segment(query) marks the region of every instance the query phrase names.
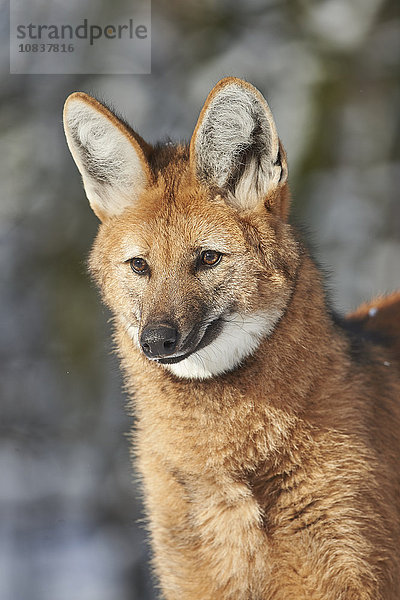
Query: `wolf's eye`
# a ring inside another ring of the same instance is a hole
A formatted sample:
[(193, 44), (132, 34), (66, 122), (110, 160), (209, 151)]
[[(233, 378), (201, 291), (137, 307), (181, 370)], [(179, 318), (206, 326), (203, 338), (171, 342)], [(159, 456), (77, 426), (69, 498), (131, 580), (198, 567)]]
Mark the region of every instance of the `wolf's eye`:
[(207, 266), (213, 266), (217, 265), (220, 261), (222, 256), (222, 254), (216, 251), (212, 250), (206, 250), (201, 253), (201, 264)]
[(136, 273), (141, 275), (147, 273), (149, 269), (149, 267), (147, 263), (143, 258), (137, 258), (132, 258), (129, 262), (132, 270)]

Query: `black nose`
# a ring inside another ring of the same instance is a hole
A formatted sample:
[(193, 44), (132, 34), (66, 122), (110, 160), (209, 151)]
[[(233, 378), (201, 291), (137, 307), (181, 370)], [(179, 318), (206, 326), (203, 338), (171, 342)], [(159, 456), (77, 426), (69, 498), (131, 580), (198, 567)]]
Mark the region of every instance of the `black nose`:
[(150, 358), (154, 358), (167, 356), (173, 353), (177, 345), (178, 333), (175, 327), (167, 324), (162, 324), (154, 325), (145, 326), (140, 338), (140, 345), (145, 355)]

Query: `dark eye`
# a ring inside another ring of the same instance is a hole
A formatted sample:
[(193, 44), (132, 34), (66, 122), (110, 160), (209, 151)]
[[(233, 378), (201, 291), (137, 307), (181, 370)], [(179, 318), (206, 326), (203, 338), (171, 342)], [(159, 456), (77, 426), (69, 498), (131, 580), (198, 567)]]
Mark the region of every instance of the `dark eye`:
[(141, 275), (147, 273), (149, 269), (149, 267), (146, 261), (142, 258), (132, 258), (129, 262), (132, 270), (136, 273)]
[(207, 266), (213, 266), (217, 265), (220, 261), (222, 256), (222, 254), (216, 251), (212, 250), (206, 250), (201, 253), (201, 264)]

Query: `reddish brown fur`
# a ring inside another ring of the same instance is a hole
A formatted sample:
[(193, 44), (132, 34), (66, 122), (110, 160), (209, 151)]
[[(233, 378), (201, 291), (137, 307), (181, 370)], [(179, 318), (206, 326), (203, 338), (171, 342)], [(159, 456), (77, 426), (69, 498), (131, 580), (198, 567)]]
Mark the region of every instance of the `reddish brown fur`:
[(386, 345), (391, 348), (395, 360), (400, 363), (400, 292), (395, 292), (387, 296), (382, 296), (371, 301), (363, 304), (355, 311), (346, 317), (349, 322), (358, 324), (366, 331), (379, 334), (385, 342)]
[[(102, 224), (91, 255), (89, 266), (115, 316), (116, 340), (137, 421), (134, 442), (136, 460), (144, 482), (145, 500), (154, 552), (154, 567), (166, 600), (397, 600), (400, 596), (400, 513), (399, 372), (393, 358), (393, 347), (399, 356), (399, 295), (372, 302), (379, 309), (376, 316), (367, 318), (369, 304), (339, 325), (327, 309), (321, 275), (294, 230), (285, 221), (289, 195), (286, 183), (280, 186), (257, 208), (241, 214), (199, 183), (189, 165), (186, 148), (147, 152), (152, 177), (140, 203)], [(270, 304), (285, 310), (272, 334), (263, 339), (257, 351), (238, 369), (205, 381), (180, 379), (145, 357), (133, 343), (120, 319), (139, 309), (162, 317), (173, 310), (183, 327), (189, 328), (202, 303), (215, 301), (213, 296), (222, 284), (223, 294), (231, 293), (242, 310), (253, 311)], [(225, 265), (200, 284), (189, 269), (188, 248), (193, 246), (193, 237), (215, 233), (227, 237), (231, 254)], [(135, 280), (123, 260), (127, 237), (147, 246), (154, 274), (149, 282)], [(395, 334), (393, 342), (369, 340), (368, 331)]]

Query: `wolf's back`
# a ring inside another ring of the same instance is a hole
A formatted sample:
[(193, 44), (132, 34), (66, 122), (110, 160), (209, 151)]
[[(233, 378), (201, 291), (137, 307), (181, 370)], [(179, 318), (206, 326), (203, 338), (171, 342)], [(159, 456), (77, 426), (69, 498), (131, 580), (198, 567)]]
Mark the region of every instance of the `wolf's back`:
[(362, 304), (353, 312), (346, 316), (347, 322), (359, 325), (364, 331), (379, 335), (390, 348), (393, 353), (393, 357), (397, 362), (400, 368), (400, 291), (398, 291), (386, 296), (381, 296), (369, 302)]

